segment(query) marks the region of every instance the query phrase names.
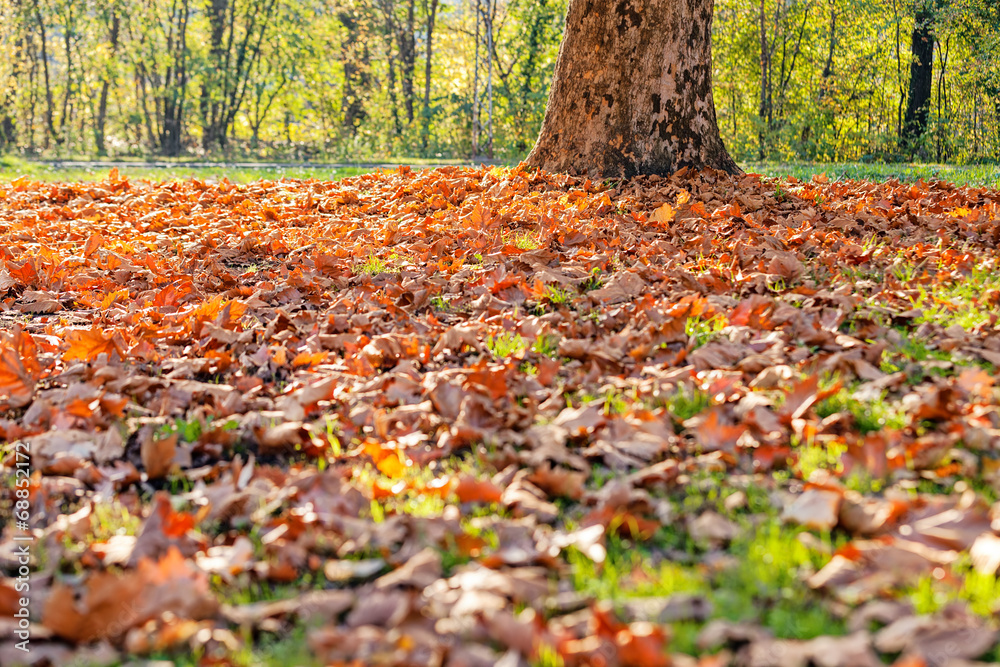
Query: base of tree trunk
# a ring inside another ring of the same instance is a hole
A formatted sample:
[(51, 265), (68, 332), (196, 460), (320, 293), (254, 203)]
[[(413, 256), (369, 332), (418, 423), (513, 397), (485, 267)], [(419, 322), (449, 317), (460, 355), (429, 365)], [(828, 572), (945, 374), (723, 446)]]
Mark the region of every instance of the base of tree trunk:
[(537, 143), (527, 159), (529, 164), (554, 172), (572, 172), (603, 177), (628, 177), (641, 174), (670, 174), (683, 167), (720, 169), (729, 173), (742, 173), (729, 155), (719, 135), (712, 90), (711, 31), (713, 0), (571, 0), (546, 114)]

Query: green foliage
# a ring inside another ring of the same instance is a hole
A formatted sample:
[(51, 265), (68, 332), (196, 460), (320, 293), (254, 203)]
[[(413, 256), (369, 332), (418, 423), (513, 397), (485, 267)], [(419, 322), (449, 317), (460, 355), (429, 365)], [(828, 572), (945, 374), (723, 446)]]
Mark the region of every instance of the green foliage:
[(726, 327), (727, 321), (725, 317), (720, 315), (715, 316), (707, 319), (700, 317), (690, 317), (686, 320), (685, 327), (685, 334), (694, 341), (693, 347), (696, 348), (701, 346), (713, 339)]
[(969, 331), (990, 321), (990, 313), (996, 313), (996, 308), (982, 303), (982, 296), (989, 291), (1000, 289), (1000, 272), (976, 267), (969, 276), (947, 284), (937, 284), (928, 289), (922, 286), (918, 287), (918, 296), (912, 300), (914, 308), (921, 309), (923, 314), (915, 323), (934, 322), (946, 327), (956, 324)]
[(216, 420), (214, 416), (209, 416), (203, 420), (197, 419), (186, 420), (188, 419), (178, 418), (159, 427), (156, 437), (160, 439), (176, 433), (181, 441), (196, 443), (206, 429), (219, 427), (227, 431), (237, 430), (239, 423), (233, 419), (225, 421), (220, 425), (213, 425)]
[(552, 358), (558, 358), (558, 351), (559, 337), (551, 334), (546, 334), (538, 337), (531, 347), (532, 351), (544, 356)]
[(492, 354), (499, 359), (504, 359), (524, 351), (528, 349), (528, 344), (520, 335), (504, 331), (497, 335), (490, 335), (487, 339), (487, 347)]
[(397, 259), (394, 254), (385, 260), (374, 255), (369, 255), (369, 257), (362, 262), (358, 263), (354, 268), (354, 273), (361, 274), (377, 275), (387, 273), (397, 273), (400, 271), (393, 264)]
[(878, 431), (885, 428), (902, 429), (906, 424), (906, 417), (900, 407), (890, 404), (886, 399), (886, 391), (882, 392), (877, 400), (861, 401), (853, 397), (850, 391), (846, 389), (842, 390), (818, 403), (815, 409), (818, 416), (824, 418), (839, 413), (848, 413), (853, 417), (855, 428), (862, 434)]
[[(824, 556), (807, 548), (798, 538), (798, 530), (783, 524), (776, 516), (770, 516), (758, 527), (736, 517), (742, 531), (726, 551), (732, 559), (713, 573), (698, 565), (672, 559), (653, 559), (652, 554), (665, 549), (697, 550), (679, 527), (663, 527), (650, 542), (638, 544), (609, 533), (606, 560), (599, 566), (574, 549), (567, 552), (573, 586), (588, 595), (622, 604), (631, 599), (649, 597), (665, 597), (679, 593), (691, 593), (706, 597), (715, 607), (714, 617), (761, 623), (778, 637), (802, 639), (845, 632), (844, 623), (818, 604), (802, 579), (802, 573), (814, 571), (824, 564)], [(701, 625), (692, 621), (674, 626), (678, 632), (674, 646), (682, 652), (697, 653), (694, 640)]]
[(553, 285), (547, 285), (545, 289), (545, 297), (553, 304), (559, 305), (568, 303), (572, 300), (573, 295), (569, 290)]
[(685, 385), (680, 385), (675, 393), (665, 402), (665, 406), (678, 422), (682, 422), (700, 413), (711, 405), (710, 397), (704, 392), (699, 389), (693, 389)]
[(601, 276), (601, 268), (596, 267), (591, 270), (591, 274), (581, 285), (581, 289), (586, 292), (599, 289), (605, 284)]
[[(0, 98), (0, 149), (26, 155), (65, 158), (89, 156), (205, 155), (245, 159), (369, 159), (404, 154), (434, 159), (473, 156), (475, 14), (466, 3), (413, 3), (365, 0), (343, 4), (312, 0), (241, 3), (231, 15), (215, 16), (209, 3), (156, 0), (95, 0), (85, 5), (68, 0), (2, 4), (0, 44), (9, 56), (0, 66), (0, 85), (9, 93)], [(865, 163), (913, 158), (984, 163), (1000, 160), (1000, 14), (992, 0), (956, 0), (937, 4), (933, 19), (938, 46), (927, 130), (912, 146), (899, 143), (901, 112), (908, 97), (913, 4), (880, 0), (846, 0), (822, 12), (805, 0), (765, 0), (759, 5), (740, 0), (718, 0), (713, 23), (714, 95), (720, 131), (737, 160), (852, 160)], [(492, 131), (480, 135), (479, 153), (510, 161), (522, 159), (531, 148), (543, 118), (564, 24), (567, 0), (499, 0), (492, 20)], [(47, 39), (46, 76), (40, 76), (39, 22)], [(479, 120), (488, 125), (487, 109), (480, 109)], [(763, 36), (760, 29), (760, 13), (768, 19)], [(928, 176), (946, 175), (935, 165)], [(779, 201), (789, 194), (779, 187)]]

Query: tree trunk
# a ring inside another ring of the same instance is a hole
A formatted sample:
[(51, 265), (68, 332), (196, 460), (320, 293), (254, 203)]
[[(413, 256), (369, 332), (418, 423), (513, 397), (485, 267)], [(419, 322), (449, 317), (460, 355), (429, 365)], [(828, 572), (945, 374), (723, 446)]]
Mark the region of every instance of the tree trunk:
[(407, 0), (405, 21), (398, 25), (397, 31), (400, 65), (400, 71), (404, 106), (408, 125), (414, 121), (414, 80), (416, 60), (415, 21), (415, 0)]
[(204, 9), (210, 27), (209, 52), (209, 67), (201, 85), (199, 105), (202, 118), (202, 148), (208, 152), (217, 144), (224, 143), (225, 128), (220, 128), (220, 102), (219, 97), (220, 79), (225, 75), (226, 65), (224, 59), (226, 52), (224, 39), (230, 7), (229, 0), (209, 0), (205, 5)]
[(833, 76), (834, 70), (834, 55), (837, 42), (836, 31), (837, 11), (836, 4), (836, 0), (831, 0), (830, 7), (830, 16), (828, 42), (828, 52), (826, 61), (822, 72), (823, 82), (821, 90), (821, 95), (826, 92), (829, 86), (828, 80)]
[(67, 9), (67, 14), (64, 27), (62, 25), (66, 68), (66, 82), (65, 86), (57, 140), (57, 144), (62, 145), (67, 139), (66, 129), (70, 120), (70, 103), (73, 93), (74, 65), (72, 57), (72, 43), (73, 25), (72, 16), (73, 4), (68, 4)]
[(433, 51), (432, 43), (438, 0), (425, 0), (426, 28), (424, 93), (422, 117), (422, 150), (426, 154), (428, 147), (430, 132), (431, 113), (430, 106), (431, 94), (432, 60)]
[(343, 62), (344, 82), (341, 101), (341, 108), (343, 113), (342, 128), (351, 136), (355, 136), (359, 128), (365, 121), (368, 116), (364, 103), (365, 95), (370, 83), (370, 56), (366, 42), (362, 38), (363, 27), (358, 17), (346, 10), (338, 13), (338, 18), (347, 32), (347, 36), (341, 44), (341, 55)]
[(44, 144), (44, 148), (48, 150), (50, 139), (56, 136), (54, 124), (53, 96), (49, 73), (46, 32), (44, 20), (37, 0), (34, 0), (34, 11), (39, 31), (41, 51), (40, 55), (42, 64), (46, 98), (45, 128), (46, 132)]
[(926, 131), (933, 83), (933, 59), (935, 38), (933, 30), (934, 11), (930, 0), (922, 0), (918, 3), (911, 40), (911, 73), (907, 103), (901, 140), (903, 144), (912, 154), (918, 141)]
[[(102, 74), (101, 81), (101, 89), (94, 129), (95, 139), (95, 146), (98, 156), (106, 156), (106, 135), (105, 131), (106, 125), (108, 99), (111, 83), (111, 79), (107, 64)], [(109, 44), (112, 58), (117, 56), (119, 34), (120, 28), (120, 17), (116, 8), (112, 7), (108, 23)]]
[(710, 167), (737, 174), (740, 170), (725, 149), (718, 130), (712, 91), (711, 28), (714, 0), (571, 0), (548, 104), (539, 138), (527, 162), (550, 171), (586, 173), (607, 177), (628, 177), (639, 174), (669, 174), (683, 167)]
[(760, 68), (761, 72), (759, 103), (758, 159), (762, 161), (766, 158), (766, 143), (767, 133), (770, 129), (771, 122), (770, 67), (770, 51), (768, 45), (766, 23), (765, 0), (760, 0), (759, 5)]
[(392, 118), (394, 135), (399, 136), (402, 132), (402, 126), (399, 116), (396, 88), (396, 56), (393, 50), (393, 43), (396, 32), (396, 27), (393, 0), (379, 0), (379, 6), (383, 14), (385, 22), (384, 30), (387, 66), (387, 83), (390, 111)]

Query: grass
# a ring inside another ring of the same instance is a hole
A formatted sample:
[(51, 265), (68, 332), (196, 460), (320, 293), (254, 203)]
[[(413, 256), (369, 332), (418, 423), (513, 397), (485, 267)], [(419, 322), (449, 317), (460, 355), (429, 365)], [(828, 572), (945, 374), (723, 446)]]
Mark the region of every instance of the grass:
[[(707, 598), (714, 608), (712, 618), (761, 623), (781, 638), (806, 639), (823, 635), (836, 635), (845, 633), (844, 622), (816, 604), (815, 595), (802, 580), (802, 573), (815, 571), (824, 564), (825, 556), (808, 548), (798, 538), (800, 530), (781, 523), (773, 509), (758, 498), (748, 503), (750, 510), (767, 508), (770, 514), (761, 522), (740, 511), (728, 512), (723, 508), (724, 498), (718, 487), (700, 491), (695, 483), (686, 487), (692, 494), (683, 504), (706, 506), (726, 514), (740, 526), (740, 533), (727, 550), (729, 561), (715, 568), (707, 568), (695, 559), (699, 550), (682, 530), (675, 526), (661, 528), (650, 542), (636, 543), (613, 535), (609, 536), (606, 561), (599, 566), (578, 552), (571, 550), (567, 553), (573, 585), (576, 589), (589, 595), (621, 605), (632, 599), (669, 596), (681, 593), (695, 594)], [(695, 621), (673, 623), (674, 638), (671, 649), (697, 655), (695, 640), (703, 624)], [(691, 564), (675, 555), (680, 552), (689, 553)], [(830, 545), (830, 536), (820, 535), (820, 541)], [(665, 550), (674, 555), (654, 559)]]
[(141, 517), (132, 515), (127, 508), (116, 502), (111, 503), (95, 503), (90, 518), (92, 530), (92, 537), (94, 542), (106, 541), (114, 536), (137, 535), (142, 525)]
[[(902, 181), (931, 180), (946, 180), (962, 185), (1000, 187), (1000, 165), (954, 165), (899, 163), (893, 164), (865, 163), (747, 162), (742, 165), (746, 171), (773, 177), (793, 176), (803, 181), (824, 173), (831, 179), (857, 179), (881, 181), (896, 177)], [(115, 160), (121, 175), (136, 179), (165, 180), (196, 178), (203, 180), (217, 180), (225, 177), (235, 183), (285, 178), (335, 180), (373, 171), (374, 167), (352, 166), (333, 168), (300, 166), (295, 164), (284, 166), (248, 166), (250, 160), (237, 166), (225, 163), (209, 166), (190, 166), (186, 160), (150, 157), (157, 162), (168, 166), (149, 167), (139, 160)], [(65, 167), (3, 155), (0, 159), (0, 182), (8, 182), (23, 175), (39, 181), (96, 181), (106, 178), (109, 168)], [(387, 158), (383, 164), (407, 164), (418, 168), (426, 164), (466, 164), (461, 160), (405, 158)], [(539, 241), (530, 234), (523, 234), (513, 239), (514, 245), (525, 250), (537, 249)], [(779, 186), (776, 190), (776, 196), (784, 197), (788, 194)], [(90, 158), (80, 157), (81, 162)]]
[(536, 339), (531, 348), (532, 351), (543, 356), (549, 357), (554, 359), (558, 358), (558, 354), (559, 336), (548, 334), (543, 334)]
[(862, 435), (888, 428), (901, 429), (906, 426), (906, 417), (900, 407), (890, 404), (886, 399), (886, 394), (884, 390), (877, 399), (866, 401), (861, 401), (853, 397), (852, 393), (846, 389), (842, 389), (835, 394), (818, 403), (815, 409), (818, 416), (825, 418), (838, 413), (848, 413), (853, 417), (855, 428)]
[(1000, 288), (1000, 273), (994, 270), (975, 268), (968, 277), (951, 283), (935, 285), (929, 290), (922, 286), (918, 288), (918, 296), (913, 299), (913, 307), (923, 311), (922, 317), (917, 318), (916, 323), (932, 322), (946, 327), (957, 324), (968, 331), (989, 321), (991, 313), (996, 313), (996, 307), (992, 308), (982, 302), (983, 295)]
[(521, 250), (528, 251), (540, 248), (540, 237), (537, 232), (523, 231), (516, 233), (512, 232), (505, 232), (501, 237), (504, 243), (508, 245), (512, 245)]
[(721, 315), (717, 315), (709, 318), (695, 317), (690, 317), (686, 320), (685, 327), (685, 333), (688, 337), (693, 339), (693, 348), (699, 347), (709, 342), (717, 336), (728, 324), (726, 318)]
[(568, 290), (557, 286), (549, 285), (545, 287), (545, 297), (550, 303), (558, 305), (566, 304), (571, 302), (573, 298), (573, 294)]
[(783, 177), (792, 176), (801, 180), (810, 180), (814, 175), (825, 174), (831, 180), (843, 180), (847, 179), (881, 181), (896, 178), (904, 182), (944, 180), (960, 185), (1000, 187), (1000, 165), (957, 165), (902, 163), (866, 163), (858, 162), (836, 163), (805, 163), (746, 162), (742, 166), (746, 171), (773, 177)]
[(680, 423), (700, 413), (711, 405), (711, 400), (707, 393), (695, 388), (693, 389), (681, 384), (675, 392), (663, 402), (664, 407), (671, 413), (676, 421)]
[(490, 335), (486, 340), (487, 347), (494, 356), (499, 359), (507, 358), (523, 352), (529, 348), (529, 344), (518, 334), (504, 331), (496, 335)]
[(630, 403), (622, 392), (613, 389), (600, 394), (594, 394), (585, 392), (580, 395), (580, 405), (596, 404), (600, 404), (605, 415), (619, 415), (628, 412)]
[(797, 472), (802, 479), (808, 479), (812, 473), (819, 469), (835, 471), (842, 470), (842, 463), (841, 458), (847, 450), (847, 445), (841, 442), (818, 443), (810, 442), (796, 446), (797, 459)]
[(591, 273), (589, 277), (581, 283), (581, 290), (586, 292), (598, 289), (604, 286), (604, 281), (601, 277), (601, 268), (595, 267), (591, 271)]
[[(911, 603), (918, 614), (933, 614), (956, 602), (966, 603), (972, 613), (988, 618), (995, 616), (1000, 608), (1000, 579), (993, 575), (980, 574), (973, 569), (967, 556), (963, 556), (950, 566), (952, 576), (943, 581), (930, 576), (923, 576), (915, 586), (903, 591), (903, 596)], [(991, 663), (1000, 660), (1000, 645), (996, 645), (979, 659)]]
[[(164, 166), (151, 167), (140, 163), (130, 166), (124, 162), (116, 162), (121, 176), (133, 179), (164, 180), (181, 180), (194, 178), (206, 181), (218, 181), (224, 177), (235, 183), (245, 183), (261, 180), (277, 180), (282, 178), (303, 179), (336, 180), (374, 171), (372, 168), (354, 166), (335, 168), (288, 166), (279, 167), (267, 166), (235, 166), (221, 163), (217, 166), (193, 166), (178, 162)], [(29, 161), (4, 155), (0, 160), (0, 182), (8, 182), (23, 176), (39, 181), (72, 181), (91, 182), (107, 179), (110, 168), (102, 166), (93, 168), (79, 167), (64, 167), (42, 162)], [(156, 162), (163, 162), (162, 158), (156, 158)]]
[[(178, 418), (161, 426), (157, 431), (156, 438), (161, 439), (177, 433), (180, 440), (191, 443), (197, 442), (206, 429), (212, 426), (215, 419), (211, 414), (203, 421), (196, 419), (188, 420)], [(239, 428), (239, 423), (233, 418), (222, 423), (219, 428), (226, 431), (231, 431)]]
[(400, 270), (398, 264), (402, 260), (397, 254), (391, 254), (389, 257), (384, 259), (373, 254), (368, 256), (365, 260), (356, 264), (353, 269), (355, 273), (360, 275), (365, 274), (373, 276), (388, 273), (399, 273)]

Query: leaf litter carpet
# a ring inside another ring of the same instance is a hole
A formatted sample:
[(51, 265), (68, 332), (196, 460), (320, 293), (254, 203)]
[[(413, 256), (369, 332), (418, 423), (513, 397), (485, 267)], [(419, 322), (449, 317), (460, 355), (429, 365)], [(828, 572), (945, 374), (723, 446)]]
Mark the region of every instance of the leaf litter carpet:
[[(997, 406), (1000, 192), (951, 185), (777, 180), (705, 172), (604, 183), (517, 168), (379, 172), (336, 182), (132, 182), (117, 175), (93, 184), (14, 182), (0, 186), (0, 397), (5, 527), (0, 538), (0, 663), (106, 664), (136, 656), (186, 656), (203, 665), (253, 663), (256, 648), (291, 634), (322, 664), (465, 665), (960, 665), (996, 653), (996, 576), (1000, 563), (1000, 413)], [(18, 548), (30, 536), (31, 654), (17, 650)], [(755, 557), (762, 566), (735, 609), (718, 603)], [(830, 621), (810, 629), (770, 612), (793, 603)], [(686, 588), (663, 582), (666, 571), (697, 582)], [(12, 518), (26, 494), (27, 527)]]

